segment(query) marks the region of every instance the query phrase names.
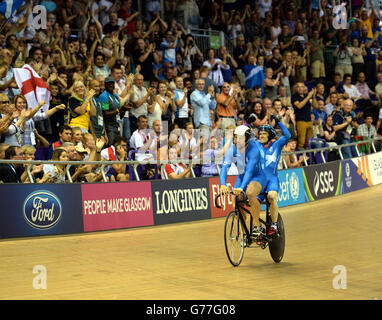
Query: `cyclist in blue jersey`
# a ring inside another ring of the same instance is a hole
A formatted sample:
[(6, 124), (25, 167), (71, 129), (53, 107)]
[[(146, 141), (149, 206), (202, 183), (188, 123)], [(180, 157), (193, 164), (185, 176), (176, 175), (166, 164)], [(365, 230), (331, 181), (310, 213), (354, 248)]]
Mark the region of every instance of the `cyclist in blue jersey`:
[[(236, 128), (234, 132), (234, 143), (226, 152), (224, 158), (220, 174), (220, 191), (221, 195), (227, 195), (230, 191), (226, 184), (227, 174), (232, 163), (235, 163), (238, 169), (238, 175), (233, 190), (235, 196), (240, 196), (242, 192), (246, 191), (248, 183), (251, 182), (251, 187), (250, 196), (248, 198), (250, 205), (250, 211), (255, 221), (260, 220), (254, 215), (259, 214), (261, 207), (256, 197), (257, 197), (262, 189), (261, 181), (265, 180), (260, 171), (260, 154), (257, 146), (255, 142), (251, 137), (251, 130), (248, 126), (241, 125)], [(258, 229), (254, 229), (254, 232), (259, 234)]]
[[(277, 172), (279, 160), (280, 160), (282, 150), (291, 137), (289, 130), (282, 124), (277, 116), (273, 118), (277, 121), (275, 126), (279, 126), (282, 132), (283, 136), (274, 142), (276, 135), (276, 131), (271, 125), (263, 125), (259, 127), (259, 131), (258, 140), (255, 142), (260, 152), (261, 158), (261, 171), (264, 176), (264, 179), (262, 185), (263, 188), (261, 192), (267, 192), (268, 194), (267, 198), (270, 204), (270, 213), (272, 221), (272, 224), (268, 232), (268, 236), (273, 237), (277, 236), (278, 203), (277, 202), (279, 187), (279, 181)], [(263, 196), (257, 197), (261, 203), (263, 200)]]

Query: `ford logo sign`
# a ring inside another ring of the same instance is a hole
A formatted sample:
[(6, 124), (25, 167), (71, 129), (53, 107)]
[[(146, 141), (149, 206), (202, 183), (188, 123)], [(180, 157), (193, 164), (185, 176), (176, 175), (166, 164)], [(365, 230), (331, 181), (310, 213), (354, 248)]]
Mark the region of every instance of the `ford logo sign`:
[(40, 191), (42, 190), (31, 193), (27, 198), (24, 203), (23, 208), (23, 212), (25, 220), (34, 228), (42, 230), (50, 229), (58, 223), (61, 217), (62, 213), (62, 206), (57, 196), (51, 192), (47, 191)]

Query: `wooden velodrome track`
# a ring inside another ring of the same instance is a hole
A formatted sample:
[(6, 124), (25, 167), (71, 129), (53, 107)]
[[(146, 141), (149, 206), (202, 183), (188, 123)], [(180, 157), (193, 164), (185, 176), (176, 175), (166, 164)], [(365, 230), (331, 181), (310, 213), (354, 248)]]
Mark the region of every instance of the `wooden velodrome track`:
[[(238, 268), (232, 267), (226, 257), (223, 240), (224, 218), (187, 223), (83, 234), (0, 240), (0, 299), (152, 299), (218, 299), (222, 300), (273, 299), (369, 299), (382, 299), (382, 214), (381, 205), (382, 185), (333, 198), (281, 209), (286, 229), (286, 249), (284, 259), (279, 265), (271, 260), (268, 249), (252, 248), (246, 249), (243, 262)], [(45, 266), (47, 273), (46, 289), (34, 289), (32, 283), (36, 275), (32, 272), (35, 265)], [(346, 289), (334, 289), (333, 282), (338, 273), (333, 273), (333, 268), (339, 264), (346, 268)]]

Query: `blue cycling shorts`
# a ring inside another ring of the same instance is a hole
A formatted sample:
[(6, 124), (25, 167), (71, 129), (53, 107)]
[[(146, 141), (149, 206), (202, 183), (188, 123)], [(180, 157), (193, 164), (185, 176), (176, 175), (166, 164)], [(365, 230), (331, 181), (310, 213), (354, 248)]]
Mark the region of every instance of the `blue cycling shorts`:
[[(269, 179), (265, 179), (265, 183), (260, 185), (262, 185), (262, 188), (261, 193), (273, 191), (279, 192), (279, 180), (278, 175), (273, 176), (267, 178)], [(261, 202), (263, 202), (265, 198), (265, 196), (264, 195), (260, 195), (256, 198)]]

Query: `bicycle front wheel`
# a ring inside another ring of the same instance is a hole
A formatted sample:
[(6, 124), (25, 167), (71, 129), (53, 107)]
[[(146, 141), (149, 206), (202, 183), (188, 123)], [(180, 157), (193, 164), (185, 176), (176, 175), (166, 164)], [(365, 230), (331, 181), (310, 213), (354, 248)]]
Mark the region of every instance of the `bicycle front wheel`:
[(239, 266), (243, 258), (244, 252), (245, 242), (244, 231), (242, 223), (238, 215), (234, 210), (227, 215), (225, 223), (225, 228), (224, 232), (225, 246), (227, 256), (230, 262), (234, 267)]
[(277, 239), (273, 239), (269, 244), (269, 248), (272, 259), (277, 263), (281, 262), (282, 259), (284, 255), (285, 245), (285, 230), (282, 218), (280, 214), (278, 216), (278, 222), (277, 220), (279, 235)]

